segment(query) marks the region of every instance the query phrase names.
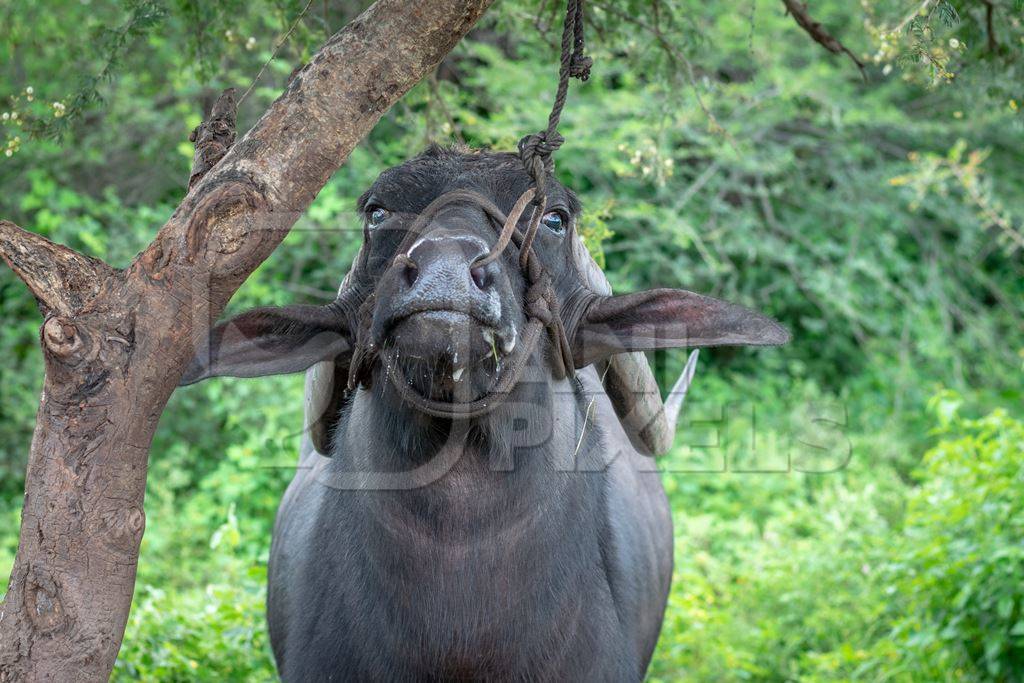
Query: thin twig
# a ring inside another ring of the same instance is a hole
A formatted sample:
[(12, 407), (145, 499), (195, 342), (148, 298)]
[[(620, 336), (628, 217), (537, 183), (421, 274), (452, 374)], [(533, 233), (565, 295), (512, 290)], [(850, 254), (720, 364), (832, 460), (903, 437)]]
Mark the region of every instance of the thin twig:
[[(758, 176), (756, 191), (765, 225), (773, 232), (784, 240), (794, 238), (791, 233), (782, 228), (776, 217), (768, 189), (762, 178)], [(779, 260), (789, 273), (795, 286), (804, 296), (821, 314), (826, 321), (830, 316), (830, 306), (823, 302), (809, 286), (805, 284), (800, 273), (791, 259), (780, 256)], [(868, 336), (865, 331), (853, 316), (848, 315), (851, 330), (858, 343), (862, 345), (868, 343)], [(841, 302), (837, 300), (834, 305), (843, 308)], [(809, 248), (805, 242), (805, 248)]]
[(306, 4), (283, 37), (278, 42), (275, 46), (270, 58), (262, 65), (259, 71), (247, 89), (238, 101), (238, 107), (242, 104), (253, 89), (269, 65), (276, 57), (280, 49), (287, 41), (294, 30), (312, 5), (313, 0), (308, 0)]
[(883, 31), (883, 33), (888, 34), (899, 33), (916, 17), (936, 0), (923, 0), (920, 6), (904, 17), (902, 21), (894, 28), (888, 31)]
[(797, 23), (815, 42), (834, 54), (846, 54), (857, 66), (863, 79), (867, 82), (867, 77), (864, 64), (860, 58), (850, 50), (840, 41), (828, 32), (822, 25), (811, 17), (805, 4), (796, 0), (782, 0), (784, 5)]
[(675, 66), (683, 65), (686, 80), (693, 91), (697, 102), (702, 111), (708, 119), (715, 131), (720, 132), (734, 149), (737, 147), (733, 138), (726, 128), (720, 124), (717, 118), (706, 104), (697, 85), (693, 64), (682, 51), (678, 50), (668, 39), (658, 25), (651, 25), (610, 5), (594, 2), (593, 6), (598, 7), (628, 23), (635, 25), (649, 32), (655, 39)]

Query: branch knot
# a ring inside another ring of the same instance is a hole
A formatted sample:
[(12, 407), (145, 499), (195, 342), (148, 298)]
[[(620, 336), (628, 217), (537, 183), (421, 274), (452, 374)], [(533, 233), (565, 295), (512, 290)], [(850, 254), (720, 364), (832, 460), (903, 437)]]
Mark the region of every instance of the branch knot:
[(47, 350), (55, 356), (62, 359), (67, 359), (79, 350), (82, 346), (82, 340), (73, 324), (67, 320), (57, 317), (48, 317), (42, 327), (42, 340)]

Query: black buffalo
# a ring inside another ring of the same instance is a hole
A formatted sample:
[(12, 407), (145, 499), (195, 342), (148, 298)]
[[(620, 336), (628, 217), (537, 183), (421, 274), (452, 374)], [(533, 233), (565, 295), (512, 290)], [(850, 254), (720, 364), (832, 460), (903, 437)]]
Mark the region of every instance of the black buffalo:
[[(256, 309), (218, 325), (182, 383), (219, 375), (250, 376), (302, 371), (317, 363), (307, 380), (307, 430), (297, 471), (278, 512), (269, 567), (268, 615), (272, 645), (281, 677), (289, 681), (348, 680), (642, 680), (658, 638), (672, 574), (672, 529), (668, 502), (643, 440), (622, 390), (606, 391), (609, 362), (628, 352), (670, 347), (784, 343), (788, 335), (778, 324), (749, 310), (679, 290), (656, 290), (612, 298), (575, 232), (581, 206), (576, 196), (549, 176), (542, 222), (532, 247), (557, 298), (556, 314), (564, 325), (576, 373), (552, 373), (553, 341), (546, 334), (524, 352), (528, 283), (515, 244), (483, 266), (501, 227), (484, 202), (507, 214), (531, 182), (516, 154), (434, 148), (382, 174), (358, 203), (364, 222), (364, 246), (337, 299), (327, 305)], [(483, 400), (487, 410), (466, 418), (432, 414), (420, 406)], [(374, 349), (364, 373), (347, 386), (354, 348), (360, 340)], [(464, 191), (415, 229), (409, 229), (432, 201), (454, 191)], [(516, 383), (498, 396), (492, 390), (512, 371)]]

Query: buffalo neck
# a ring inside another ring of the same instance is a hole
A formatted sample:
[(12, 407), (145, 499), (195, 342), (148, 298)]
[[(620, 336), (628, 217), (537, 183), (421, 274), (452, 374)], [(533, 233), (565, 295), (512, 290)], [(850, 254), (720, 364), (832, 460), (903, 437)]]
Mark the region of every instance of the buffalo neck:
[(361, 499), (383, 514), (397, 514), (448, 526), (456, 534), (460, 525), (478, 530), (508, 523), (510, 519), (556, 512), (558, 506), (576, 506), (569, 491), (582, 491), (580, 477), (573, 477), (577, 462), (593, 449), (598, 435), (593, 425), (586, 426), (587, 405), (576, 381), (554, 381), (543, 362), (533, 359), (523, 379), (495, 409), (482, 416), (464, 420), (438, 418), (419, 413), (403, 402), (384, 377), (376, 377), (372, 388), (357, 392), (339, 421), (336, 453), (329, 467), (336, 472), (361, 473), (361, 489), (377, 492)]

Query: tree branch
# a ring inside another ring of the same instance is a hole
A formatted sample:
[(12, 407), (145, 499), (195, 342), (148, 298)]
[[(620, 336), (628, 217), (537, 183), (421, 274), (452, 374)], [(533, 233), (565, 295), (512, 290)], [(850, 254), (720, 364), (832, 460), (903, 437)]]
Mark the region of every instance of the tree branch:
[(55, 243), (37, 234), (27, 231), (8, 221), (0, 220), (0, 256), (15, 273), (25, 282), (46, 313), (52, 312), (69, 315), (82, 308), (88, 301), (96, 296), (102, 284), (113, 271), (102, 262)]
[(980, 0), (985, 7), (985, 18), (987, 41), (987, 49), (989, 53), (995, 53), (998, 48), (998, 44), (995, 33), (994, 24), (994, 17), (995, 5), (992, 0)]
[(197, 152), (188, 194), (149, 246), (124, 270), (117, 270), (6, 223), (0, 223), (0, 254), (31, 288), (47, 313), (41, 334), (47, 370), (30, 455), (19, 545), (7, 593), (0, 607), (0, 681), (105, 681), (113, 668), (129, 612), (145, 518), (143, 507), (149, 447), (159, 418), (182, 373), (233, 292), (274, 249), (338, 167), (390, 106), (436, 66), (482, 15), (493, 0), (379, 0), (326, 43), (251, 130), (232, 146), (230, 96), (223, 96), (196, 134)]
[(835, 54), (846, 54), (857, 66), (863, 79), (867, 80), (865, 65), (859, 58), (836, 38), (829, 33), (822, 25), (810, 16), (806, 5), (798, 0), (782, 0), (787, 10), (793, 17), (799, 26), (816, 42), (829, 51)]

